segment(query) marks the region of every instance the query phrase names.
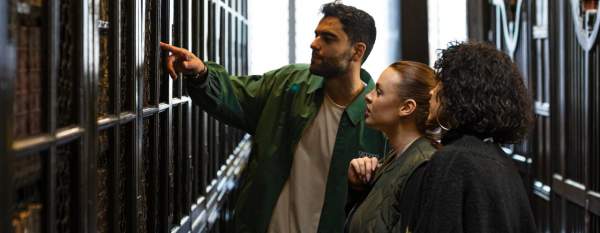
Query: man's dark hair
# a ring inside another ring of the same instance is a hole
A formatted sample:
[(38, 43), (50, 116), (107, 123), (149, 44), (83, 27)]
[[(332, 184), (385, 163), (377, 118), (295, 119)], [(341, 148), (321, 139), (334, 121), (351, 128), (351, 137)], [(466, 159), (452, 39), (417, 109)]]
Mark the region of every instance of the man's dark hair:
[(365, 53), (362, 59), (363, 64), (371, 52), (376, 39), (376, 28), (374, 20), (371, 15), (370, 15), (364, 11), (351, 6), (346, 5), (336, 2), (323, 4), (321, 12), (325, 15), (322, 17), (335, 17), (339, 19), (343, 26), (342, 28), (349, 38), (352, 43), (362, 42), (366, 44), (366, 48)]
[(454, 43), (441, 52), (441, 57), (435, 62), (435, 66), (441, 86), (437, 95), (440, 105), (439, 120), (442, 125), (449, 126), (451, 130), (484, 138), (492, 137), (496, 143), (515, 143), (523, 139), (526, 134), (532, 118), (531, 98), (524, 84), (523, 79), (516, 65), (509, 56), (488, 44), (472, 42)]

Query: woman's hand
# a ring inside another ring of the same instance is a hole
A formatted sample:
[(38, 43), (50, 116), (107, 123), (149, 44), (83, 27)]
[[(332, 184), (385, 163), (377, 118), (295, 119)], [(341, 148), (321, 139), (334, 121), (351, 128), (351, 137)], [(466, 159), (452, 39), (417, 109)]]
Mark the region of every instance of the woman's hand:
[(378, 159), (375, 157), (363, 157), (361, 158), (357, 158), (352, 160), (348, 169), (348, 176), (349, 184), (355, 189), (362, 190), (371, 180), (375, 171), (379, 168)]

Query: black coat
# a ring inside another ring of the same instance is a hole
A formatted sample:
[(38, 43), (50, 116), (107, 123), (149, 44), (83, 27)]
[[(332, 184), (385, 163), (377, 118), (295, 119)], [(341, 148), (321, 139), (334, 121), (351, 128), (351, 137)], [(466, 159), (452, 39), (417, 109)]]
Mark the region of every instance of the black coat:
[(484, 142), (477, 137), (465, 135), (455, 135), (451, 137), (444, 137), (444, 147), (435, 154), (427, 165), (420, 168), (408, 181), (406, 192), (401, 202), (401, 208), (412, 208), (410, 216), (403, 216), (404, 223), (410, 225), (411, 232), (422, 233), (467, 232), (531, 233), (536, 232), (535, 224), (527, 195), (522, 181), (515, 167), (497, 144), (490, 142)]

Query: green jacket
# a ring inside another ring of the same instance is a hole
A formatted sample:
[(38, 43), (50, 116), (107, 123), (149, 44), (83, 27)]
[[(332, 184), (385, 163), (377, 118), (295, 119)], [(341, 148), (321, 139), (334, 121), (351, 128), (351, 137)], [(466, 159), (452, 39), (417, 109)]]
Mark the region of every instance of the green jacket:
[[(249, 164), (246, 168), (244, 178), (240, 185), (236, 203), (234, 216), (235, 232), (248, 232), (257, 233), (266, 232), (278, 197), (290, 173), (295, 147), (299, 141), (303, 131), (316, 115), (324, 98), (323, 77), (311, 74), (307, 65), (289, 65), (262, 75), (246, 76), (232, 76), (222, 66), (208, 62), (208, 75), (206, 81), (202, 82), (198, 79), (186, 78), (187, 88), (192, 100), (218, 119), (248, 132), (253, 136), (252, 147)], [(361, 70), (361, 79), (368, 85), (346, 109), (342, 116), (336, 138), (328, 177), (324, 203), (317, 232), (342, 232), (345, 216), (345, 205), (347, 193), (347, 170), (350, 160), (359, 156), (373, 156), (382, 157), (385, 140), (382, 134), (365, 126), (364, 122), (365, 96), (375, 85), (366, 71)]]
[(376, 171), (373, 180), (373, 185), (366, 197), (358, 206), (353, 213), (349, 222), (348, 233), (372, 233), (395, 232), (405, 232), (405, 229), (398, 229), (401, 225), (400, 219), (402, 210), (398, 208), (399, 199), (402, 195), (406, 182), (415, 169), (430, 159), (436, 149), (427, 138), (421, 137), (409, 146), (403, 154), (397, 159), (395, 154), (387, 155), (384, 159), (382, 167)]

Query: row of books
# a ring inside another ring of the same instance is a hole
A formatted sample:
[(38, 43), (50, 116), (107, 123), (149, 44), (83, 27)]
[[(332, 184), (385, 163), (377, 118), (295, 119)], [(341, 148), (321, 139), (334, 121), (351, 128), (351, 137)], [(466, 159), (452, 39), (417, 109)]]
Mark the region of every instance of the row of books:
[(31, 203), (24, 208), (13, 215), (12, 222), (12, 227), (13, 233), (42, 233), (41, 224), (42, 205), (38, 203)]
[(14, 130), (14, 134), (15, 138), (19, 138), (40, 133), (41, 129), (41, 101), (42, 97), (41, 78), (41, 31), (40, 27), (35, 27), (20, 25), (15, 30), (18, 34), (16, 38), (17, 48), (17, 74), (15, 86), (14, 117), (15, 121)]

